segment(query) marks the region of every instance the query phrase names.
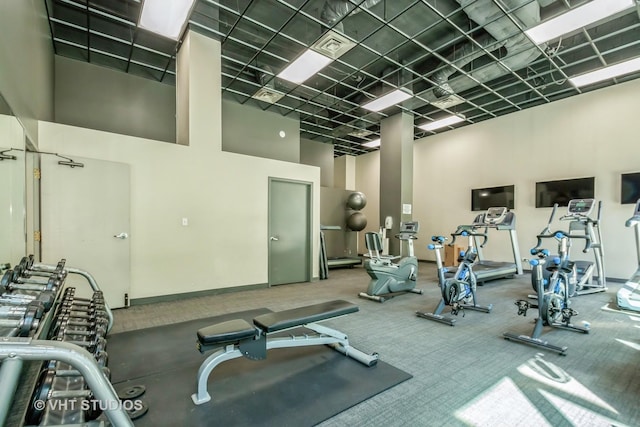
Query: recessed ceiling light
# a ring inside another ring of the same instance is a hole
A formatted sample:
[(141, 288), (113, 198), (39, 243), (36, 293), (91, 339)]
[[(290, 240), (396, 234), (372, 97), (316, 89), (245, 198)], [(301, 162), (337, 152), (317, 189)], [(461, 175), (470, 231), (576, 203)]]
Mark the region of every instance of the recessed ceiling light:
[(195, 0), (144, 0), (142, 7), (142, 11), (139, 23), (139, 27), (174, 40), (178, 40), (183, 29)]
[(362, 144), (361, 145), (365, 147), (372, 148), (380, 146), (381, 142), (381, 139), (376, 139)]
[(577, 76), (569, 78), (569, 80), (574, 86), (579, 87), (586, 86), (601, 81), (632, 73), (633, 72), (640, 71), (640, 57), (623, 62)]
[(459, 115), (455, 115), (431, 122), (417, 126), (421, 129), (426, 131), (430, 131), (461, 122), (465, 120), (465, 116), (461, 114)]
[(279, 73), (277, 77), (298, 84), (300, 84), (332, 62), (332, 59), (312, 50), (306, 50), (306, 51)]
[(532, 41), (538, 45), (578, 29), (584, 27), (622, 11), (635, 6), (635, 0), (594, 0), (577, 7), (527, 30), (525, 32)]
[(391, 106), (399, 103), (408, 99), (412, 97), (412, 94), (400, 89), (397, 89), (392, 91), (381, 97), (371, 101), (363, 105), (362, 104), (362, 108), (375, 112), (383, 110)]

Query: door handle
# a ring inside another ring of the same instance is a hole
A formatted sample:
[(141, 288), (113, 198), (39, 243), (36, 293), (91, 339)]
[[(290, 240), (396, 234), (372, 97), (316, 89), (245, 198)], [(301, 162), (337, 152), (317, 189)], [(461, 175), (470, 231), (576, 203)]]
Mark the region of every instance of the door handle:
[(122, 232), (118, 234), (113, 236), (113, 237), (124, 240), (128, 238), (128, 234), (126, 232)]
[(270, 238), (271, 241), (279, 241), (278, 237), (272, 236)]

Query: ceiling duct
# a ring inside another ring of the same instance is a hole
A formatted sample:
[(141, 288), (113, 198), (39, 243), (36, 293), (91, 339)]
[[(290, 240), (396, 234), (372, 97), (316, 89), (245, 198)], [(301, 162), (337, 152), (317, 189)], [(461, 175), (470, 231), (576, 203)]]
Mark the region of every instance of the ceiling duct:
[[(467, 42), (458, 48), (448, 59), (449, 65), (442, 68), (430, 77), (437, 86), (433, 90), (433, 99), (441, 99), (463, 91), (477, 84), (473, 80), (466, 78), (449, 81), (450, 76), (476, 59), (487, 54), (486, 48), (493, 50), (504, 48), (507, 54), (497, 62), (468, 73), (473, 79), (483, 83), (506, 74), (523, 68), (532, 62), (539, 56), (546, 45), (540, 45), (540, 49), (529, 40), (519, 29), (517, 25), (495, 4), (495, 0), (456, 0), (462, 7), (468, 17), (482, 27), (491, 37), (478, 38), (477, 43)], [(540, 15), (540, 3), (546, 4), (550, 1), (542, 0), (535, 1), (527, 0), (501, 0), (508, 10), (515, 10), (512, 14), (523, 28), (529, 28), (541, 22)]]
[(362, 10), (360, 9), (368, 9), (378, 4), (382, 0), (366, 0), (362, 1), (356, 0), (326, 0), (320, 15), (321, 20), (327, 27), (332, 27), (339, 32), (344, 32), (343, 25), (340, 21), (345, 17), (353, 12), (354, 15)]

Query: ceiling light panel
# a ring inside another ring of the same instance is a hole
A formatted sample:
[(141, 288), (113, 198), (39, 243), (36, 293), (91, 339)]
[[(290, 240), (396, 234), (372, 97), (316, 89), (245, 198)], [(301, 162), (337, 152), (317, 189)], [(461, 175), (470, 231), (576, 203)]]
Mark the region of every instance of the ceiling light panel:
[(569, 80), (575, 87), (583, 87), (598, 82), (640, 71), (640, 58), (637, 58), (616, 64), (597, 70), (570, 78)]
[(428, 131), (433, 131), (433, 130), (459, 123), (465, 120), (464, 115), (454, 115), (448, 117), (431, 122), (417, 126), (421, 129)]
[(594, 23), (600, 20), (635, 6), (635, 0), (593, 0), (583, 5), (570, 10), (556, 17), (546, 21), (526, 31), (527, 36), (536, 44), (540, 44)]
[(399, 103), (408, 99), (412, 97), (412, 94), (400, 89), (397, 89), (382, 96), (363, 105), (362, 104), (362, 108), (375, 112), (383, 110)]
[(332, 62), (332, 59), (321, 54), (311, 50), (307, 50), (278, 74), (278, 77), (291, 82), (298, 84), (302, 83)]
[(379, 147), (381, 144), (381, 139), (376, 139), (360, 145), (370, 148)]
[(139, 22), (139, 27), (160, 35), (176, 40), (179, 38), (195, 0), (145, 0)]

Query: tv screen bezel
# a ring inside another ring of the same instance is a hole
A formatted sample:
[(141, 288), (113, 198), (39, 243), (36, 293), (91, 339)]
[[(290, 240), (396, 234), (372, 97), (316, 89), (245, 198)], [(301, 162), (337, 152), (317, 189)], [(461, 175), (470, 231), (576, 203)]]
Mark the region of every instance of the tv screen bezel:
[[(595, 199), (595, 175), (590, 177), (572, 178), (567, 179), (544, 181), (540, 181), (536, 182), (535, 189), (535, 208), (547, 208), (552, 207), (556, 203), (561, 207), (566, 207), (571, 199)], [(582, 181), (587, 179), (590, 183), (590, 195), (576, 196), (569, 196), (566, 201), (558, 202), (557, 198), (551, 201), (550, 204), (540, 204), (540, 198), (539, 196), (541, 192), (539, 188), (540, 185), (545, 184), (545, 185), (555, 183), (564, 183), (572, 181)]]
[[(622, 173), (620, 181), (620, 204), (635, 204), (640, 197), (640, 172), (633, 172), (629, 173)], [(639, 184), (636, 188), (637, 189), (636, 193), (638, 197), (625, 198), (625, 193), (624, 186), (625, 176), (629, 177), (630, 176), (636, 176), (635, 182)]]
[[(509, 210), (513, 210), (515, 205), (515, 183), (510, 185), (506, 185), (500, 186), (471, 189), (471, 208), (472, 212), (481, 212), (485, 211), (490, 207), (505, 207)], [(503, 190), (497, 193), (501, 193), (507, 194), (510, 192), (505, 190), (509, 188), (511, 189), (510, 193), (513, 194), (513, 197), (509, 204), (503, 205), (496, 205), (488, 206), (485, 208), (476, 208), (474, 201), (474, 194), (477, 192), (486, 191), (490, 191), (498, 189), (502, 189)]]

